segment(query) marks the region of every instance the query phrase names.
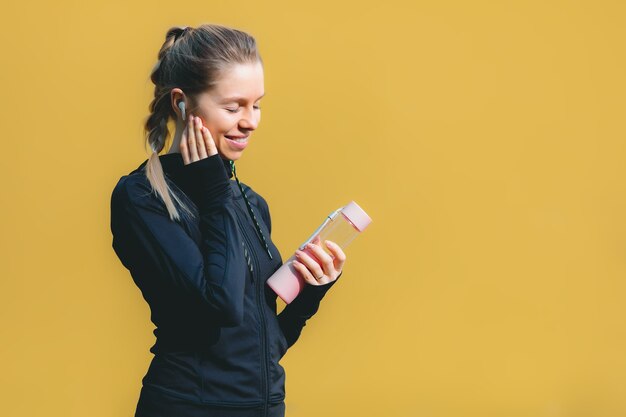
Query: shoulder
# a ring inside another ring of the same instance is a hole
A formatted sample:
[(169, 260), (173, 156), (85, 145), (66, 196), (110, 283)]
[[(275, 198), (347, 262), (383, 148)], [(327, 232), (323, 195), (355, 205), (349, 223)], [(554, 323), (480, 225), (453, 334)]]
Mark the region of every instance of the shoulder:
[(244, 190), (249, 201), (261, 209), (265, 211), (269, 211), (268, 204), (264, 197), (255, 191), (252, 187), (245, 183), (241, 182), (242, 187)]
[(111, 205), (112, 209), (158, 203), (158, 201), (149, 181), (142, 171), (139, 171), (120, 177), (113, 189), (111, 195)]
[(131, 199), (132, 200), (139, 198), (144, 193), (150, 190), (150, 185), (148, 180), (143, 173), (133, 173), (131, 174), (121, 176), (114, 187), (112, 193), (112, 199), (116, 201), (127, 200)]

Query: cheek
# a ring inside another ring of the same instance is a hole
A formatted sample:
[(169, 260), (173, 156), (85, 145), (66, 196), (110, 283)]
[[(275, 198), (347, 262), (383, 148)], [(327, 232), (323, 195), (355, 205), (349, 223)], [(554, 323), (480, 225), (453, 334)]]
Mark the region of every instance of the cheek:
[(227, 134), (233, 130), (233, 126), (237, 126), (237, 119), (233, 117), (223, 116), (218, 118), (216, 117), (211, 120), (209, 129), (216, 134), (222, 135)]
[(196, 116), (200, 118), (203, 126), (208, 127), (209, 127), (208, 119), (206, 116), (206, 114), (202, 114), (198, 113), (193, 115)]
[(217, 123), (216, 124), (214, 120), (212, 120), (208, 123), (203, 123), (204, 126), (208, 128), (212, 136), (215, 140), (221, 139), (221, 137), (229, 131), (228, 129), (224, 127), (223, 123), (221, 124)]

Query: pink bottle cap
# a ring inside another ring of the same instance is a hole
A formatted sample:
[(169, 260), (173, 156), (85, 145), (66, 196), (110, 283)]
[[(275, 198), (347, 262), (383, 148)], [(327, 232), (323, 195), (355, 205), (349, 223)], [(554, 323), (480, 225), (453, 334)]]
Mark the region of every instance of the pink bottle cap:
[(362, 208), (361, 208), (356, 202), (352, 201), (341, 209), (341, 213), (361, 232), (370, 224), (372, 220)]

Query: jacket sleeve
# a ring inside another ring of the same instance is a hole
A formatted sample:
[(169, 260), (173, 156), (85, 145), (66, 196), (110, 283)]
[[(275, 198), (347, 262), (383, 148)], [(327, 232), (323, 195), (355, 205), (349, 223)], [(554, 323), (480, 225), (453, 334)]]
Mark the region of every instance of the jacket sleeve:
[(320, 285), (314, 285), (306, 283), (303, 289), (293, 301), (284, 308), (278, 316), (279, 324), (287, 341), (287, 348), (290, 348), (298, 339), (307, 321), (317, 312), (320, 302), (326, 293), (337, 281), (343, 273), (343, 270), (336, 279), (326, 284)]
[[(319, 308), (320, 303), (326, 293), (337, 281), (343, 273), (343, 270), (339, 275), (336, 280), (322, 285), (312, 285), (307, 283), (303, 289), (293, 301), (285, 307), (277, 317), (280, 327), (287, 342), (287, 349), (291, 347), (298, 339), (307, 321), (316, 313)], [(259, 200), (262, 207), (261, 213), (271, 235), (271, 218), (267, 202), (260, 196)]]
[(246, 264), (243, 254), (243, 240), (234, 212), (233, 194), (222, 162), (217, 154), (189, 164), (184, 167), (190, 180), (186, 186), (198, 208), (201, 237), (199, 246), (177, 222), (171, 220), (163, 202), (154, 196), (148, 181), (127, 177), (120, 181), (113, 191), (111, 199), (111, 228), (113, 236), (113, 248), (125, 267), (135, 276), (142, 277), (142, 292), (157, 289), (166, 289), (180, 293), (203, 305), (215, 320), (216, 324), (227, 327), (239, 325), (243, 319), (243, 311)]

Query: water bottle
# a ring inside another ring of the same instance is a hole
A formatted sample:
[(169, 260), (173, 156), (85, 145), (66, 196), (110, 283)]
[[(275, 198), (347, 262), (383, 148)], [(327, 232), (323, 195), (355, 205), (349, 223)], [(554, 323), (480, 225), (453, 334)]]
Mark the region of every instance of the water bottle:
[[(320, 242), (320, 247), (333, 257), (332, 253), (323, 242), (329, 240), (335, 243), (344, 250), (371, 222), (371, 218), (352, 200), (349, 204), (332, 212), (315, 231), (299, 248), (313, 259), (317, 260), (315, 254), (305, 246), (310, 242)], [(269, 287), (287, 304), (293, 301), (306, 285), (313, 285), (307, 283), (293, 266), (292, 262), (295, 258), (295, 253), (266, 281)]]

